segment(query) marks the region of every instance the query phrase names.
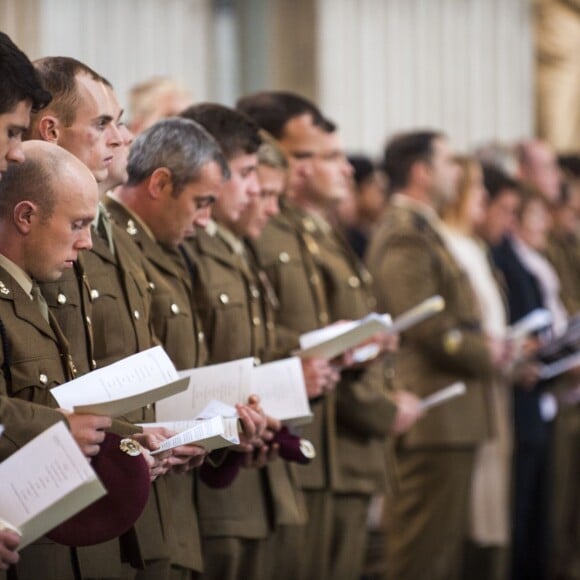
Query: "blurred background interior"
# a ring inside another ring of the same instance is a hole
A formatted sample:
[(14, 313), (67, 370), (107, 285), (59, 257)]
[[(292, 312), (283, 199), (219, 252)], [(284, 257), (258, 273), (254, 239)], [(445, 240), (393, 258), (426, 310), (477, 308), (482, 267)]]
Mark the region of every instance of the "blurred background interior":
[(580, 0), (0, 0), (0, 26), (32, 59), (49, 55), (73, 56), (102, 72), (113, 83), (130, 114), (129, 88), (154, 76), (170, 77), (182, 85), (191, 100), (233, 104), (239, 95), (260, 89), (290, 89), (313, 99), (341, 125), (348, 150), (376, 156), (390, 134), (413, 127), (433, 127), (445, 129), (457, 149), (467, 149), (489, 141), (509, 142), (536, 134), (548, 140), (560, 153), (579, 150), (580, 38)]

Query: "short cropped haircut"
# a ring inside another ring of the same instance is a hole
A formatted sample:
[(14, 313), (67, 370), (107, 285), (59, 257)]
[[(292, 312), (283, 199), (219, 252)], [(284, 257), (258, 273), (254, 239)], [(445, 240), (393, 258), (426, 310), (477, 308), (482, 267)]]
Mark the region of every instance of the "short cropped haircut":
[(80, 102), (76, 76), (83, 73), (96, 81), (112, 87), (111, 83), (88, 66), (71, 57), (47, 57), (35, 61), (34, 65), (45, 88), (51, 93), (53, 98), (50, 108), (66, 128), (72, 125), (76, 117), (76, 113)]
[(393, 193), (405, 188), (408, 184), (411, 171), (414, 164), (418, 162), (423, 162), (430, 163), (432, 159), (434, 151), (433, 146), (435, 140), (445, 137), (443, 133), (436, 131), (427, 130), (399, 134), (389, 141), (384, 152), (384, 160), (383, 167), (389, 179), (389, 191)]
[(225, 157), (229, 161), (238, 155), (256, 153), (261, 143), (261, 139), (259, 135), (259, 128), (253, 120), (239, 111), (214, 103), (201, 103), (188, 108), (180, 114), (181, 117), (195, 121), (204, 127), (216, 140), (219, 144)]
[(45, 107), (51, 100), (51, 94), (43, 88), (41, 80), (33, 65), (28, 58), (12, 41), (5, 33), (0, 32), (0, 115), (9, 112), (21, 101), (30, 101), (32, 105), (32, 110), (37, 111)]
[(307, 99), (295, 93), (283, 91), (264, 91), (242, 97), (237, 101), (236, 108), (250, 117), (263, 129), (267, 131), (278, 140), (284, 136), (285, 125), (293, 118), (307, 114), (311, 116), (315, 126), (322, 128), (325, 132), (332, 133), (336, 128), (335, 124), (324, 116), (316, 105)]
[(62, 161), (57, 154), (48, 153), (44, 152), (42, 156), (29, 156), (21, 163), (10, 164), (0, 181), (0, 219), (5, 219), (9, 217), (17, 204), (23, 201), (30, 201), (37, 205), (40, 209), (42, 221), (47, 221), (52, 215), (56, 205), (56, 189), (55, 176)]
[(130, 151), (127, 168), (128, 178), (127, 185), (132, 186), (139, 184), (152, 175), (154, 171), (160, 168), (167, 168), (171, 173), (176, 198), (185, 186), (199, 178), (200, 171), (209, 162), (215, 161), (220, 167), (224, 179), (229, 178), (229, 169), (226, 161), (217, 142), (202, 126), (195, 122), (187, 119), (173, 117), (159, 121), (141, 134), (137, 138), (133, 143)]

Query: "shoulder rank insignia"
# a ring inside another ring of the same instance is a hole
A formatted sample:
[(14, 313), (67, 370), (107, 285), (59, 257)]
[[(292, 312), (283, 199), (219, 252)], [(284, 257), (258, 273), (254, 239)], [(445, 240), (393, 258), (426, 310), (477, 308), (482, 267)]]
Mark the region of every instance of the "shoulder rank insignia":
[(134, 221), (130, 218), (127, 222), (127, 225), (126, 230), (129, 235), (134, 236), (138, 233), (138, 230), (136, 226)]

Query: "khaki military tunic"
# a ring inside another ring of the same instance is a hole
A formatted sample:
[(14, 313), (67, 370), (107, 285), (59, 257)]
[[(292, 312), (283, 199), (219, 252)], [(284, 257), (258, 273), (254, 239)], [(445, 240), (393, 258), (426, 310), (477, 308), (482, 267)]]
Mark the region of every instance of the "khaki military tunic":
[(61, 413), (50, 408), (18, 399), (9, 398), (4, 394), (0, 394), (0, 423), (5, 428), (0, 441), (0, 461), (5, 459), (35, 437), (53, 425), (66, 419)]
[(553, 231), (549, 236), (547, 248), (545, 254), (555, 269), (560, 281), (560, 297), (566, 309), (571, 316), (580, 312), (580, 237), (572, 235), (561, 235)]
[[(187, 265), (179, 252), (165, 248), (157, 243), (141, 220), (115, 199), (109, 197), (105, 202), (113, 220), (123, 228), (143, 260), (151, 302), (151, 323), (156, 337), (161, 343), (178, 370), (185, 370), (205, 364), (207, 357), (204, 334), (193, 308), (193, 294)], [(169, 549), (172, 565), (200, 572), (203, 566), (197, 513), (193, 502), (194, 492), (194, 483), (192, 474), (165, 477), (170, 497), (171, 524)]]
[[(54, 408), (58, 406), (49, 389), (74, 378), (75, 370), (66, 340), (54, 320), (51, 325), (43, 317), (38, 307), (19, 283), (5, 268), (0, 266), (0, 366), (1, 370), (0, 385), (0, 395), (18, 399), (22, 403), (10, 405), (20, 411), (22, 416), (34, 418), (38, 415), (46, 417), (46, 413), (38, 413), (38, 406)], [(44, 537), (21, 551), (21, 561), (16, 567), (19, 580), (36, 580), (40, 578), (51, 580), (66, 580), (73, 577), (72, 559), (74, 550), (54, 543)], [(13, 423), (12, 439), (18, 446), (38, 434), (38, 427), (30, 423)]]
[[(336, 415), (337, 468), (333, 505), (333, 541), (331, 545), (330, 577), (340, 579), (357, 579), (361, 576), (366, 542), (366, 522), (370, 500), (373, 493), (384, 493), (387, 483), (385, 441), (396, 412), (396, 406), (387, 395), (386, 380), (387, 367), (380, 359), (361, 370), (344, 370), (336, 389), (335, 409)], [(304, 228), (311, 234), (315, 244), (312, 248), (325, 290), (331, 321), (357, 320), (374, 311), (376, 306), (372, 292), (370, 275), (340, 235), (322, 218), (312, 214), (303, 214), (302, 221)]]
[[(273, 285), (280, 305), (275, 311), (275, 318), (279, 353), (286, 356), (298, 346), (299, 336), (303, 333), (328, 325), (330, 320), (323, 281), (316, 262), (317, 245), (311, 233), (306, 230), (302, 221), (303, 213), (285, 200), (281, 200), (281, 213), (271, 219), (255, 246), (260, 261)], [(314, 421), (302, 429), (302, 436), (311, 441), (316, 449), (316, 456), (310, 464), (297, 469), (301, 486), (304, 491), (308, 512), (308, 519), (303, 536), (300, 578), (327, 578), (329, 574), (333, 521), (332, 491), (338, 485), (338, 465), (334, 402), (335, 394), (331, 393), (310, 401)]]
[[(580, 495), (578, 491), (580, 479), (580, 406), (577, 405), (561, 409), (556, 418), (554, 432), (553, 467), (554, 475), (553, 482), (553, 519), (554, 573), (563, 578), (576, 578), (580, 573)], [(558, 274), (561, 290), (561, 299), (570, 315), (574, 315), (580, 312), (580, 238), (572, 235), (561, 235), (556, 232), (552, 232), (549, 239), (546, 255)]]
[(469, 493), (476, 445), (492, 433), (491, 415), (485, 390), (491, 373), (491, 361), (482, 331), (476, 302), (466, 276), (449, 253), (437, 231), (438, 218), (432, 210), (403, 196), (396, 196), (369, 245), (368, 266), (374, 278), (379, 310), (397, 316), (430, 296), (438, 294), (444, 298), (446, 307), (444, 312), (404, 333), (395, 365), (397, 381), (422, 398), (460, 379), (468, 387), (465, 395), (429, 411), (399, 442), (397, 457), (399, 481), (397, 494), (392, 503), (387, 541), (389, 577), (396, 579), (425, 577), (449, 580), (458, 577), (467, 521)]
[[(264, 360), (271, 360), (275, 347), (275, 329), (266, 287), (242, 242), (212, 222), (208, 230), (199, 233), (186, 244), (186, 252), (191, 257), (198, 282), (195, 288), (196, 303), (208, 341), (210, 361), (216, 363), (251, 356)], [(262, 469), (243, 469), (231, 486), (223, 490), (213, 489), (200, 482), (198, 493), (202, 537), (210, 541), (221, 537), (254, 540), (264, 540), (279, 526), (303, 524), (305, 517), (292, 466), (278, 460)], [(262, 574), (252, 564), (244, 568), (245, 574)]]
[[(304, 333), (328, 325), (330, 321), (323, 282), (317, 263), (318, 246), (311, 233), (306, 230), (302, 221), (303, 214), (296, 207), (282, 201), (280, 214), (271, 219), (255, 246), (259, 258), (277, 295), (279, 306), (275, 311), (275, 319), (278, 350), (286, 356), (299, 346), (299, 336)], [(334, 393), (310, 402), (314, 416), (312, 424), (305, 427), (302, 433), (304, 437), (312, 442), (316, 450), (316, 457), (308, 466), (299, 466), (298, 471), (302, 488), (306, 490), (333, 489), (336, 485), (336, 441), (334, 417)]]
[[(112, 247), (94, 227), (92, 231), (93, 249), (84, 254), (72, 273), (65, 272), (62, 280), (41, 285), (47, 301), (67, 337), (72, 338), (82, 371), (105, 366), (154, 345), (150, 324), (150, 297), (147, 279), (144, 274), (141, 256), (125, 232), (112, 224)], [(98, 546), (80, 550), (81, 566), (88, 577), (118, 577), (122, 575), (121, 560), (127, 560), (133, 567), (142, 568), (147, 561), (169, 559), (167, 541), (168, 500), (165, 481), (161, 479), (154, 482), (147, 506), (132, 530), (117, 540)], [(136, 411), (123, 418), (128, 436), (140, 430), (135, 423), (155, 421), (154, 409), (150, 406)]]

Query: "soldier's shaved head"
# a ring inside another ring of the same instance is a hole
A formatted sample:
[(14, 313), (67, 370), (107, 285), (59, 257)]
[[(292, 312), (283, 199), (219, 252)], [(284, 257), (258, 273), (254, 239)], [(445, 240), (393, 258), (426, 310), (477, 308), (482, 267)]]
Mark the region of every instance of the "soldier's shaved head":
[(41, 210), (43, 219), (47, 219), (52, 215), (56, 202), (59, 183), (73, 172), (77, 172), (89, 179), (95, 180), (88, 168), (73, 155), (59, 146), (43, 141), (33, 140), (23, 143), (22, 147), (26, 158), (24, 162), (10, 166), (0, 182), (0, 219), (6, 218), (17, 204), (25, 200), (32, 202)]

